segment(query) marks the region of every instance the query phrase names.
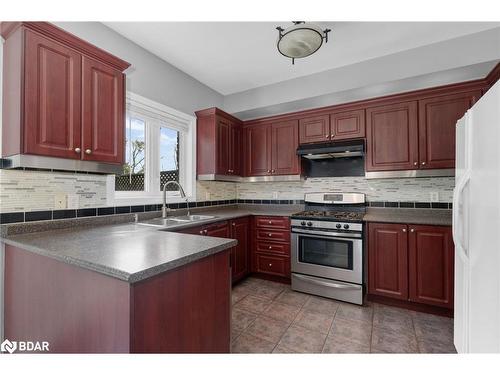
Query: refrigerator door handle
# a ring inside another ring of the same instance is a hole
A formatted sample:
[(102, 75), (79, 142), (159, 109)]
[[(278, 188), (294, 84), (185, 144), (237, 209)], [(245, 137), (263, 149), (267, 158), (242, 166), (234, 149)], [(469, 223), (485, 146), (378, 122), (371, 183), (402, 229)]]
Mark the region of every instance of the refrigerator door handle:
[(465, 188), (470, 180), (470, 173), (466, 172), (461, 181), (457, 185), (453, 197), (452, 225), (452, 235), (457, 248), (459, 249), (458, 252), (462, 259), (466, 261), (468, 259), (468, 255), (465, 248), (461, 242), (460, 233), (463, 229), (463, 217), (459, 215), (462, 193)]

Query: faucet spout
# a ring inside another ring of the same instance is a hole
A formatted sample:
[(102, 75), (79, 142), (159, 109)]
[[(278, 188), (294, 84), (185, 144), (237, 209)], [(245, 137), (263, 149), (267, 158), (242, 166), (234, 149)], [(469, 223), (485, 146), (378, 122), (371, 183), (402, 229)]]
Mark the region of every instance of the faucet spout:
[[(166, 195), (167, 190), (167, 186), (172, 185), (170, 184), (176, 185), (179, 189), (179, 191), (182, 199), (184, 197), (188, 206), (188, 200), (186, 196), (185, 192), (183, 188), (178, 182), (174, 180), (170, 180), (163, 185), (163, 197), (162, 214), (162, 218), (166, 219), (168, 215), (167, 202), (167, 193)], [(188, 207), (188, 216), (189, 214), (189, 205)]]

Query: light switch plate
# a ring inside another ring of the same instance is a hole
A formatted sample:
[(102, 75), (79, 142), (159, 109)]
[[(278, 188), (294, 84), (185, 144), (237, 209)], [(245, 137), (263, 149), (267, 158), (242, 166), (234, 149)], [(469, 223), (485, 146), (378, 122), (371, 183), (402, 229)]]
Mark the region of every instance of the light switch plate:
[(79, 196), (75, 194), (69, 194), (67, 197), (67, 208), (72, 209), (78, 209), (79, 207)]
[(430, 201), (433, 202), (439, 202), (439, 192), (430, 192)]
[(66, 193), (62, 192), (58, 193), (56, 193), (54, 199), (55, 199), (54, 206), (55, 209), (66, 209), (67, 207), (67, 197)]

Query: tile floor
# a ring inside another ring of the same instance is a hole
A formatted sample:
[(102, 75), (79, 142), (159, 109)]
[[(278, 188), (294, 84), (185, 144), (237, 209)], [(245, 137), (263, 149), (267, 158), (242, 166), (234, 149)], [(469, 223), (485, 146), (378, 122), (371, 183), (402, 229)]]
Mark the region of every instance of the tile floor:
[(362, 307), (292, 291), (288, 285), (254, 278), (248, 278), (233, 288), (232, 331), (232, 353), (455, 353), (453, 342), (453, 319), (375, 304)]

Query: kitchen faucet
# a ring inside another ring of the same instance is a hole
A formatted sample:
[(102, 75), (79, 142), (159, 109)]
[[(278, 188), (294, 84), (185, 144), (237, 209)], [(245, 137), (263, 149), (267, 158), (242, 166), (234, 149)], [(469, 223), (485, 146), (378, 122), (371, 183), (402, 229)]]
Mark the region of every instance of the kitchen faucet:
[(167, 216), (167, 198), (166, 189), (168, 185), (173, 184), (178, 186), (181, 197), (181, 198), (185, 198), (187, 206), (187, 216), (189, 216), (190, 215), (188, 198), (187, 198), (183, 188), (182, 187), (178, 182), (174, 180), (170, 180), (163, 185), (163, 200), (162, 213), (162, 217), (164, 220)]

